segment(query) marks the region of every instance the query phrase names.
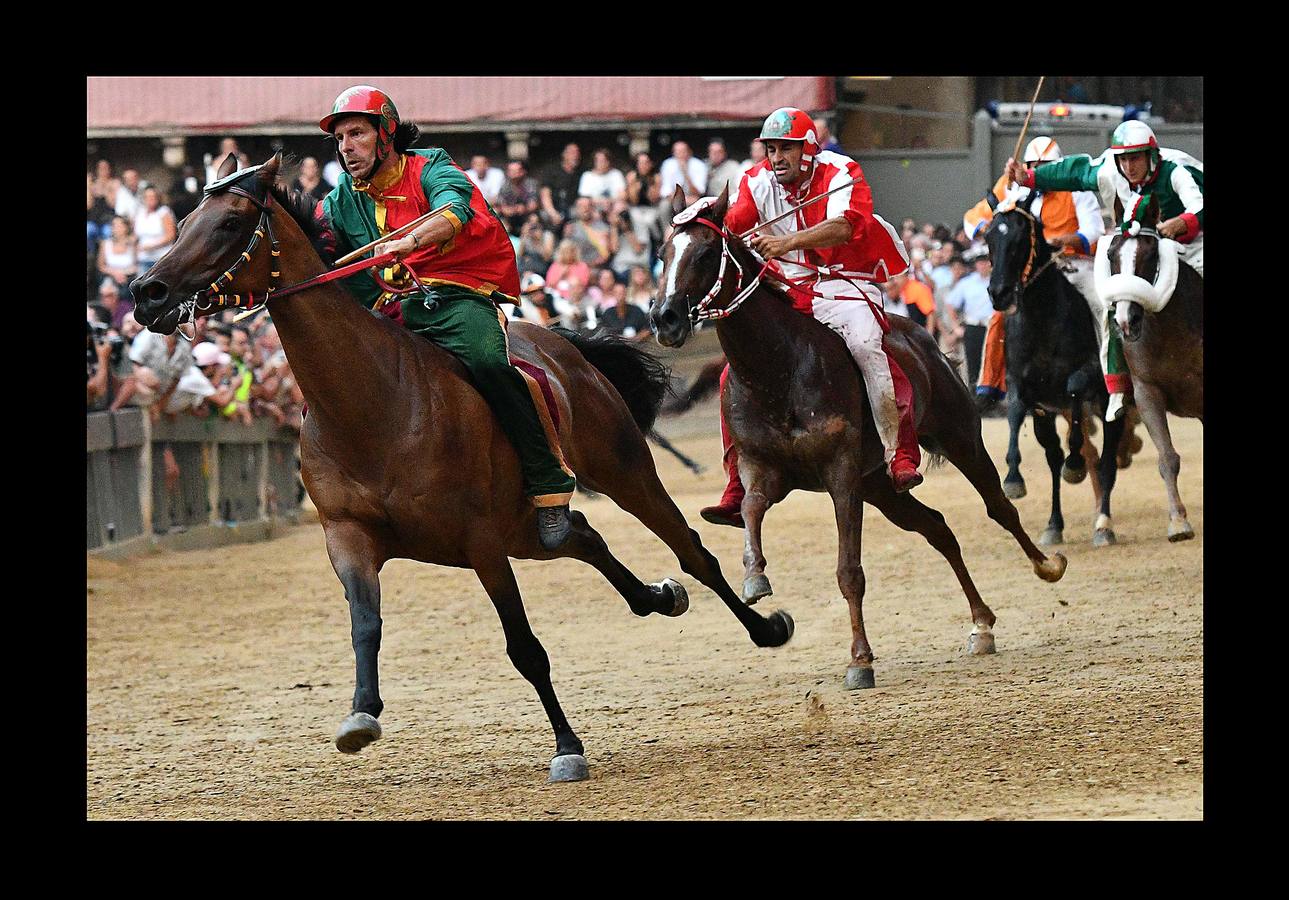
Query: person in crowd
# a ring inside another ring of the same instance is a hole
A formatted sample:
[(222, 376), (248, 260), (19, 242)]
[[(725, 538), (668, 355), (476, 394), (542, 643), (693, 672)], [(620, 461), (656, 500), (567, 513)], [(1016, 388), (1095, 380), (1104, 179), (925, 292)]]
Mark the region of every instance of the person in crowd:
[(610, 256), (611, 229), (597, 214), (591, 199), (587, 197), (577, 197), (574, 207), (574, 218), (565, 225), (564, 237), (577, 245), (581, 259), (591, 267), (598, 267), (607, 263)]
[(628, 302), (626, 286), (621, 284), (614, 284), (609, 299), (610, 305), (601, 312), (599, 327), (604, 330), (634, 341), (644, 341), (652, 337), (648, 314), (636, 306)]
[(615, 303), (614, 294), (614, 286), (617, 282), (612, 271), (608, 267), (596, 271), (593, 276), (593, 284), (587, 288), (587, 301), (595, 306), (597, 310), (602, 311)]
[[(633, 267), (649, 265), (651, 258), (652, 242), (648, 225), (638, 226), (632, 214), (632, 209), (625, 200), (619, 200), (614, 203), (611, 213), (610, 225), (611, 229), (610, 244), (613, 254), (610, 265), (615, 275), (624, 282), (629, 271)], [(643, 210), (647, 207), (636, 207)]]
[(109, 316), (108, 324), (111, 328), (119, 330), (122, 326), (125, 315), (133, 311), (134, 304), (127, 290), (123, 291), (111, 277), (105, 277), (101, 283), (99, 290), (99, 303), (107, 312)]
[(171, 248), (176, 236), (176, 221), (169, 207), (162, 205), (159, 191), (155, 187), (149, 186), (143, 190), (141, 206), (136, 215), (134, 231), (138, 241), (137, 248), (139, 275), (143, 275)]
[(238, 158), (238, 169), (245, 168), (241, 163), (242, 155), (235, 138), (227, 137), (221, 140), (219, 152), (207, 161), (205, 169), (205, 184), (210, 184), (217, 180), (217, 172), (220, 166), (230, 153)]
[(176, 222), (182, 222), (199, 204), (202, 198), (201, 184), (198, 178), (197, 171), (192, 165), (184, 165), (172, 185), (168, 195), (170, 199), (169, 205)]
[(706, 187), (706, 194), (717, 197), (728, 184), (732, 193), (737, 188), (742, 171), (738, 163), (730, 159), (725, 142), (719, 138), (713, 138), (708, 145), (708, 157), (706, 163), (708, 171)]
[(539, 191), (540, 213), (546, 226), (554, 230), (560, 230), (568, 219), (570, 211), (577, 197), (577, 191), (581, 178), (581, 149), (576, 143), (568, 143), (563, 150), (559, 163), (550, 169), (541, 180), (541, 186)]
[(252, 419), (251, 398), (254, 381), (251, 354), (252, 345), (249, 332), (243, 325), (234, 325), (231, 331), (229, 349), (230, 362), (223, 365), (230, 367), (229, 382), (233, 389), (233, 398), (221, 408), (221, 414), (226, 418), (239, 420), (245, 424), (250, 424)]
[(741, 163), (741, 171), (745, 173), (765, 160), (765, 152), (764, 145), (759, 138), (751, 141), (749, 145), (749, 158), (745, 160)]
[(555, 261), (546, 272), (545, 281), (560, 297), (571, 301), (573, 285), (580, 285), (583, 291), (589, 284), (591, 276), (590, 268), (579, 256), (577, 243), (567, 239), (560, 242), (556, 250)]
[(97, 258), (97, 272), (100, 280), (105, 279), (114, 282), (119, 294), (126, 297), (132, 297), (129, 290), (129, 285), (139, 272), (138, 256), (135, 237), (131, 234), (129, 221), (125, 217), (118, 215), (112, 219), (110, 237), (100, 243)]
[(645, 265), (637, 265), (630, 268), (625, 292), (628, 302), (648, 312), (655, 298), (656, 288), (648, 269)]
[(522, 272), (544, 272), (549, 269), (555, 252), (555, 240), (553, 235), (542, 227), (539, 216), (533, 211), (524, 223), (519, 234), (519, 245), (516, 252), (518, 270)]
[[(529, 176), (526, 162), (519, 160), (512, 160), (507, 164), (506, 178), (498, 191), (494, 208), (506, 223), (508, 230), (513, 234), (520, 234), (525, 223), (538, 212), (540, 203), (538, 186), (536, 180)], [(540, 216), (538, 222), (540, 228)]]
[(133, 219), (139, 205), (139, 193), (142, 186), (138, 170), (131, 168), (123, 171), (116, 193), (114, 204), (115, 215), (124, 217), (128, 220)]
[(167, 409), (180, 380), (193, 363), (191, 346), (176, 334), (162, 335), (145, 330), (139, 332), (130, 346), (129, 357), (135, 366), (135, 375), (143, 394), (143, 401), (138, 404), (148, 406), (154, 421), (163, 409)]
[(817, 133), (820, 149), (838, 153), (844, 152), (840, 144), (831, 132), (828, 123), (820, 118), (817, 122)]
[(132, 363), (128, 358), (125, 339), (111, 323), (109, 310), (100, 305), (91, 309), (87, 317), (87, 411), (116, 410), (128, 403), (136, 391)]
[(574, 317), (580, 331), (589, 333), (597, 329), (600, 312), (598, 305), (588, 296), (589, 286), (581, 281), (572, 281), (569, 286), (568, 302), (574, 311)]
[(200, 417), (215, 416), (233, 400), (234, 388), (227, 383), (226, 370), (230, 361), (229, 354), (221, 351), (213, 343), (205, 342), (193, 346), (194, 367), (181, 379), (181, 386), (177, 392), (182, 408)]
[(318, 160), (311, 156), (306, 156), (301, 162), (299, 171), (291, 186), (292, 190), (301, 192), (308, 195), (315, 202), (321, 201), (329, 192), (331, 188), (324, 183), (320, 166)]
[(625, 176), (627, 202), (632, 208), (657, 206), (660, 199), (660, 176), (652, 156), (646, 152), (636, 154), (633, 167)]
[(89, 179), (87, 197), (87, 234), (91, 239), (94, 247), (110, 234), (110, 224), (115, 212), (115, 202), (120, 183), (113, 177), (111, 163), (103, 158), (96, 163), (94, 175)]
[(984, 342), (989, 319), (994, 311), (988, 292), (988, 284), (991, 271), (991, 262), (987, 245), (981, 244), (969, 250), (964, 259), (973, 265), (974, 270), (957, 282), (947, 297), (946, 306), (953, 331), (961, 341), (970, 385), (973, 389), (978, 380), (982, 361)]
[(486, 201), (490, 204), (494, 204), (505, 181), (506, 177), (500, 169), (492, 166), (488, 157), (483, 154), (474, 154), (471, 159), (470, 167), (466, 170), (466, 174), (474, 184), (478, 186)]
[(933, 291), (926, 283), (907, 272), (893, 277), (890, 282), (890, 288), (902, 302), (905, 308), (904, 314), (914, 322), (924, 327), (934, 336), (937, 330), (937, 318), (935, 314), (935, 303)]
[(556, 324), (571, 328), (576, 326), (575, 312), (572, 306), (548, 289), (544, 277), (534, 272), (527, 272), (521, 282), (521, 295), (520, 316), (527, 321), (546, 326)]
[(626, 192), (626, 182), (622, 172), (612, 166), (609, 151), (605, 148), (597, 148), (593, 153), (593, 164), (591, 169), (583, 172), (579, 181), (578, 192), (579, 198), (590, 198), (597, 211), (605, 215), (616, 201), (625, 200)]
[(694, 156), (689, 144), (681, 139), (673, 143), (671, 157), (664, 161), (660, 170), (660, 194), (663, 202), (668, 203), (678, 185), (682, 188), (688, 205), (696, 202), (706, 191), (708, 172), (706, 163)]

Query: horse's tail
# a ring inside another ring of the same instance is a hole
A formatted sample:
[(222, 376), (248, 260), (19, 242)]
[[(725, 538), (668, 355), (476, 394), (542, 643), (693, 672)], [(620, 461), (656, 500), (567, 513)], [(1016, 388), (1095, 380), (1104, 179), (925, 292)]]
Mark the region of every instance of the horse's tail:
[(646, 434), (651, 430), (665, 396), (670, 390), (670, 370), (655, 357), (636, 344), (626, 340), (617, 335), (601, 331), (590, 334), (577, 333), (561, 327), (549, 328), (566, 339), (578, 349), (591, 365), (609, 380), (624, 400), (641, 432)]

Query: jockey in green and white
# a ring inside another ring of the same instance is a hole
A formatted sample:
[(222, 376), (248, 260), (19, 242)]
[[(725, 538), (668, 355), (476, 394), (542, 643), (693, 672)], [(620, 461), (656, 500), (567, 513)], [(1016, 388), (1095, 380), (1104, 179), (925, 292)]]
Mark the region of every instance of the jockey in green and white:
[[(1078, 154), (1031, 170), (1009, 158), (1006, 172), (1017, 184), (1042, 190), (1085, 190), (1097, 192), (1103, 211), (1113, 216), (1117, 200), (1124, 224), (1133, 221), (1145, 196), (1153, 193), (1160, 207), (1159, 235), (1179, 242), (1179, 257), (1203, 277), (1203, 164), (1183, 152), (1160, 147), (1152, 129), (1141, 121), (1125, 121), (1114, 130), (1111, 146), (1097, 159)], [(1131, 383), (1117, 329), (1108, 322), (1113, 311), (1093, 309), (1102, 337), (1102, 364), (1111, 401), (1106, 415), (1109, 420), (1117, 419), (1122, 409), (1123, 395)]]

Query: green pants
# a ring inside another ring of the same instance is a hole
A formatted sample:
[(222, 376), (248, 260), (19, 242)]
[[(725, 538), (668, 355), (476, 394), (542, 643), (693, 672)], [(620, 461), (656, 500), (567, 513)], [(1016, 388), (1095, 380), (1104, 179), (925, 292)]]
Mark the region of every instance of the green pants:
[(1111, 393), (1123, 393), (1131, 389), (1131, 378), (1123, 350), (1122, 339), (1115, 317), (1114, 307), (1112, 304), (1106, 313), (1105, 324), (1105, 338), (1101, 350), (1101, 360), (1107, 391)]
[(576, 483), (553, 453), (524, 376), (510, 364), (505, 333), (497, 306), (487, 299), (467, 289), (445, 285), (432, 288), (428, 306), (424, 295), (412, 295), (402, 300), (402, 315), (406, 327), (455, 355), (468, 371), (476, 387), (497, 416), (505, 433), (519, 455), (526, 493), (539, 506), (567, 504)]

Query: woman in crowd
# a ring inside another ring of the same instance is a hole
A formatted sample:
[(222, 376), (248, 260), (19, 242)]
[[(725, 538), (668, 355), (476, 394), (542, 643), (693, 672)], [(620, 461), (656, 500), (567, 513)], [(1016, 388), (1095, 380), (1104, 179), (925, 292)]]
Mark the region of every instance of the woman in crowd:
[(548, 286), (565, 299), (571, 299), (574, 285), (580, 286), (579, 299), (590, 282), (591, 274), (589, 266), (580, 259), (577, 243), (567, 239), (560, 242), (557, 249), (555, 261), (546, 272), (545, 279)]
[(521, 228), (518, 247), (516, 251), (518, 269), (521, 273), (526, 272), (542, 273), (548, 270), (555, 251), (555, 243), (554, 236), (543, 228), (539, 215), (534, 212), (528, 216)]
[(626, 298), (628, 303), (648, 311), (653, 303), (655, 292), (655, 285), (647, 268), (643, 265), (632, 266), (629, 273), (626, 291)]
[[(625, 280), (628, 272), (634, 266), (649, 265), (651, 254), (650, 226), (647, 221), (633, 222), (633, 210), (623, 201), (615, 202), (610, 220), (611, 231), (610, 238), (610, 247), (613, 254), (610, 264), (617, 278)], [(657, 211), (642, 206), (650, 212)]]
[(122, 298), (132, 298), (128, 285), (137, 275), (139, 270), (136, 238), (130, 233), (130, 225), (123, 216), (113, 216), (110, 237), (99, 245), (97, 267), (100, 279), (109, 278), (115, 283)]
[(149, 186), (143, 190), (143, 203), (136, 216), (134, 230), (138, 241), (137, 248), (139, 275), (145, 274), (173, 244), (176, 236), (176, 222), (169, 207), (162, 205), (160, 194), (155, 187)]
[(658, 193), (660, 182), (660, 175), (652, 158), (649, 153), (638, 153), (635, 158), (635, 166), (626, 174), (626, 199), (631, 206), (643, 206), (656, 204), (659, 200)]

